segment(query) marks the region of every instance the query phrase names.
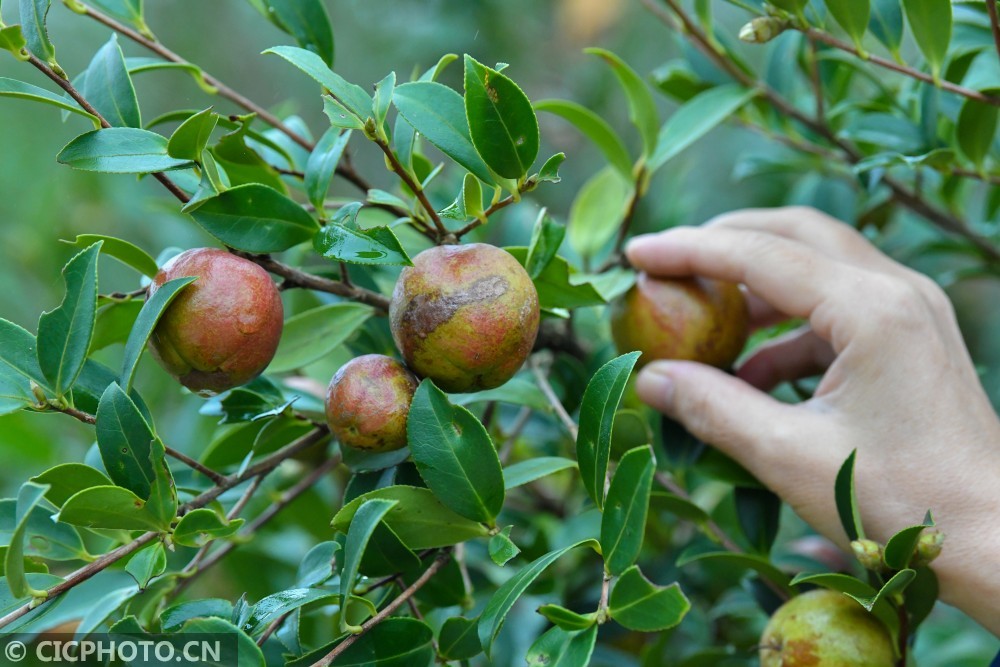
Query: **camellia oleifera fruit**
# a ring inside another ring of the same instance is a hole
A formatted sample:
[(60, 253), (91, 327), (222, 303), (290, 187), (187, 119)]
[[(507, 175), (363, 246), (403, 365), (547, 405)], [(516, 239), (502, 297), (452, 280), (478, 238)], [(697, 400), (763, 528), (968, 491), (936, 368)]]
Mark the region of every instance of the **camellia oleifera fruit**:
[(283, 328), (283, 308), (278, 289), (268, 273), (255, 263), (218, 249), (203, 248), (184, 251), (161, 268), (149, 288), (150, 298), (166, 281), (186, 277), (197, 277), (196, 281), (184, 288), (164, 312), (150, 338), (149, 345), (152, 354), (164, 369), (191, 390), (202, 395), (212, 395), (244, 384), (261, 374), (274, 357)]
[(634, 286), (611, 305), (611, 322), (612, 336), (619, 352), (641, 351), (640, 365), (661, 359), (696, 361), (721, 368), (728, 368), (738, 357), (748, 337), (749, 319), (745, 298), (736, 284), (700, 278), (655, 278), (640, 272)]
[(895, 655), (890, 634), (883, 624), (856, 601), (839, 592), (824, 589), (811, 591), (795, 597), (778, 609), (770, 619), (761, 638), (759, 652), (761, 667), (810, 667), (826, 665), (841, 667), (894, 667)]
[(394, 339), (408, 366), (420, 376), (431, 378), (439, 388), (449, 392), (471, 392), (498, 387), (510, 379), (529, 356), (537, 335), (540, 316), (538, 295), (531, 278), (512, 255), (494, 246), (482, 244), (436, 246), (417, 255), (412, 266), (403, 270), (396, 285), (390, 307), (390, 324)]
[(326, 413), (331, 430), (343, 445), (373, 452), (391, 451), (402, 448), (407, 442), (407, 419), (411, 402), (418, 385), (416, 377), (400, 362), (384, 355), (372, 354), (355, 358), (343, 366), (334, 376), (329, 386), (326, 401)]

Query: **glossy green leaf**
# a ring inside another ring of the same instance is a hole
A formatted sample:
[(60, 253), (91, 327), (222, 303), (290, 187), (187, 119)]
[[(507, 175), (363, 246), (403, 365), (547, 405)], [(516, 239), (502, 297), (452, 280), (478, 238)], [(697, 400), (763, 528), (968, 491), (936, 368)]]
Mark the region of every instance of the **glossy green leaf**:
[(870, 0), (826, 0), (825, 5), (832, 16), (854, 42), (860, 47), (862, 39), (868, 27), (870, 15)]
[(375, 312), (370, 306), (356, 303), (338, 303), (324, 305), (296, 315), (286, 320), (281, 340), (274, 358), (269, 367), (270, 372), (284, 372), (302, 368), (326, 356), (349, 339)]
[(114, 127), (142, 128), (142, 123), (138, 100), (116, 35), (112, 34), (108, 42), (98, 50), (89, 65), (84, 76), (81, 91), (85, 99)]
[(204, 151), (218, 122), (218, 116), (210, 107), (188, 118), (177, 128), (168, 140), (168, 153), (171, 157), (193, 161), (200, 162)]
[[(359, 570), (369, 577), (383, 577), (396, 575), (401, 572), (410, 573), (421, 571), (421, 560), (415, 552), (407, 547), (391, 529), (383, 523), (379, 523), (376, 527), (363, 554)], [(437, 582), (442, 578), (440, 573), (431, 580)]]
[(35, 337), (21, 327), (6, 320), (0, 319), (0, 414), (13, 412), (38, 402), (32, 391), (32, 382), (42, 386), (46, 384), (37, 359)]
[(62, 270), (66, 289), (64, 298), (60, 306), (41, 315), (38, 325), (37, 348), (38, 364), (56, 396), (61, 396), (72, 387), (83, 368), (95, 325), (97, 296), (97, 262), (102, 243), (97, 242), (73, 257)]
[(503, 506), (504, 496), (504, 482), (500, 463), (492, 441), (482, 423), (468, 409), (451, 404), (446, 395), (429, 380), (424, 380), (417, 390), (412, 401), (407, 422), (407, 435), (411, 453), (420, 475), (443, 504), (468, 519), (492, 525)]
[(478, 619), (467, 619), (463, 617), (453, 617), (446, 620), (441, 628), (438, 639), (438, 646), (440, 655), (447, 660), (468, 660), (478, 655), (482, 651), (477, 632)]
[(229, 537), (236, 534), (244, 523), (244, 519), (227, 520), (211, 509), (203, 508), (190, 511), (181, 518), (173, 532), (172, 538), (175, 543), (191, 547), (202, 547), (214, 540)]
[(886, 582), (874, 597), (859, 597), (848, 594), (859, 602), (866, 610), (871, 611), (877, 604), (883, 600), (891, 600), (893, 596), (902, 593), (914, 579), (916, 575), (915, 570), (909, 569), (903, 569), (895, 574), (890, 580)]
[[(65, 561), (88, 560), (92, 558), (85, 547), (80, 534), (75, 528), (66, 524), (53, 521), (53, 511), (47, 503), (38, 502), (25, 516), (18, 517), (16, 499), (0, 500), (0, 544), (9, 545), (18, 527), (19, 521), (23, 521), (22, 531), (23, 545), (22, 551), (26, 559), (26, 567), (30, 566), (32, 559), (43, 559), (47, 561)], [(32, 485), (38, 483), (32, 480)], [(48, 496), (49, 490), (44, 495)]]
[(76, 463), (64, 463), (56, 466), (34, 477), (30, 481), (49, 487), (44, 497), (55, 506), (60, 507), (71, 497), (80, 491), (96, 486), (106, 486), (112, 484), (111, 480), (98, 470), (87, 465)]
[(839, 470), (835, 484), (835, 495), (836, 505), (841, 523), (849, 540), (865, 539), (865, 534), (863, 528), (855, 490), (854, 469), (856, 454), (856, 449), (849, 456)]
[(706, 560), (711, 560), (730, 565), (737, 570), (741, 569), (754, 571), (783, 589), (791, 596), (792, 592), (789, 584), (790, 578), (773, 564), (765, 557), (754, 554), (727, 552), (701, 552), (689, 550), (681, 554), (677, 561), (677, 566), (682, 567), (695, 562)]
[(143, 18), (143, 0), (92, 0), (92, 4), (140, 29), (146, 28)]
[[(564, 258), (556, 255), (534, 281), (538, 294), (541, 308), (545, 309), (562, 308), (573, 309), (606, 304), (605, 300), (590, 282), (576, 277), (575, 272)], [(523, 265), (526, 261), (527, 247), (505, 247), (504, 249), (514, 256)]]
[(294, 38), (300, 46), (318, 55), (326, 65), (332, 67), (334, 60), (334, 36), (328, 14), (321, 0), (265, 0), (277, 24)]
[(127, 57), (125, 61), (129, 74), (133, 75), (141, 73), (165, 70), (174, 70), (183, 72), (190, 75), (201, 89), (205, 92), (213, 95), (218, 93), (217, 88), (207, 82), (204, 71), (195, 64), (185, 61), (177, 62), (148, 57)]
[(396, 84), (396, 75), (393, 71), (375, 85), (375, 94), (373, 100), (372, 114), (377, 126), (381, 126), (384, 124), (390, 108), (394, 89)]
[(562, 182), (558, 172), (560, 167), (566, 158), (565, 153), (560, 152), (555, 154), (545, 161), (538, 173), (537, 181), (542, 182), (546, 182), (557, 183)]
[[(347, 534), (344, 550), (343, 567), (340, 578), (340, 591), (342, 600), (347, 600), (353, 593), (359, 572), (359, 568), (362, 558), (374, 531), (392, 508), (398, 504), (399, 500), (392, 500), (373, 498), (363, 502), (354, 513)], [(341, 631), (348, 631), (348, 624), (346, 614), (340, 614)]]
[(167, 139), (156, 133), (136, 128), (117, 127), (93, 131), (79, 136), (64, 147), (57, 157), (58, 162), (79, 170), (112, 173), (149, 173), (189, 167), (191, 162), (170, 157), (167, 152)]
[(63, 242), (82, 249), (86, 248), (98, 242), (102, 242), (101, 253), (114, 258), (120, 262), (151, 278), (155, 276), (159, 269), (155, 260), (147, 253), (137, 246), (129, 242), (115, 237), (97, 234), (82, 234), (76, 236), (75, 241), (63, 241)]
[(320, 585), (332, 578), (335, 573), (334, 568), (334, 560), (342, 545), (334, 540), (316, 544), (305, 556), (299, 566), (296, 581), (296, 587), (312, 587)]
[(7, 584), (13, 596), (19, 599), (33, 593), (27, 579), (24, 564), (25, 541), (30, 515), (42, 500), (48, 488), (32, 482), (22, 484), (18, 492), (14, 525), (4, 562), (4, 569)]
[(158, 322), (171, 303), (180, 293), (183, 289), (195, 281), (197, 277), (187, 277), (171, 280), (161, 285), (152, 296), (144, 304), (132, 329), (125, 346), (124, 357), (119, 382), (125, 393), (129, 392), (139, 360), (149, 338)]
[(542, 209), (535, 224), (529, 245), (525, 265), (526, 270), (533, 280), (537, 279), (548, 266), (556, 255), (566, 234), (566, 227), (556, 222), (548, 215), (546, 210)]
[(409, 486), (391, 486), (366, 493), (347, 504), (337, 513), (332, 522), (333, 529), (343, 532), (347, 531), (355, 513), (362, 503), (370, 499), (399, 500), (383, 520), (410, 549), (424, 549), (448, 546), (471, 539), (488, 535), (488, 529), (480, 523), (466, 519), (444, 506), (429, 489)]
[(29, 50), (40, 59), (55, 66), (55, 49), (48, 34), (47, 24), (47, 16), (50, 8), (51, 0), (19, 0), (20, 18), (23, 34)]
[[(32, 602), (31, 598), (27, 596), (17, 597), (12, 594), (5, 578), (0, 580), (0, 614), (6, 615), (16, 610), (24, 605)], [(19, 620), (14, 621), (5, 627), (6, 633), (12, 633), (27, 626), (49, 612), (59, 602), (58, 601), (37, 607)], [(29, 588), (38, 591), (47, 590), (65, 581), (60, 577), (46, 573), (27, 573), (26, 578)]]
[(909, 25), (914, 39), (930, 66), (935, 80), (939, 77), (942, 65), (946, 59), (952, 31), (952, 6), (950, 0), (902, 0)]
[(652, 154), (656, 146), (656, 138), (659, 122), (656, 107), (649, 88), (643, 79), (617, 55), (604, 49), (596, 48), (587, 48), (584, 52), (600, 57), (611, 67), (626, 95), (628, 102), (630, 119), (639, 131), (644, 147), (644, 153), (647, 157)]
[(465, 105), (472, 141), (478, 153), (492, 170), (504, 178), (518, 179), (526, 174), (537, 156), (539, 145), (539, 130), (536, 116), (531, 104), (524, 92), (508, 77), (466, 55), (464, 61)]
[(364, 120), (351, 111), (337, 100), (328, 96), (324, 96), (324, 113), (328, 118), (333, 128), (347, 130), (364, 130), (365, 124)]
[[(206, 176), (213, 176), (212, 171), (219, 171), (219, 178), (212, 178), (213, 186), (224, 174), (232, 187), (249, 184), (267, 186), (282, 194), (286, 193), (287, 188), (281, 176), (269, 162), (263, 158), (259, 151), (247, 141), (252, 140), (260, 143), (274, 151), (274, 146), (261, 141), (261, 136), (251, 132), (250, 128), (255, 116), (251, 114), (235, 117), (236, 122), (231, 131), (223, 135), (209, 151), (217, 164), (213, 166), (210, 161), (203, 157), (203, 166)], [(200, 200), (198, 203), (188, 202), (182, 210), (188, 212), (201, 205)], [(284, 159), (293, 164), (292, 158), (278, 150)], [(225, 119), (219, 118), (219, 124), (226, 127)], [(222, 189), (215, 185), (214, 190)]]
[(636, 351), (618, 357), (601, 367), (594, 375), (588, 384), (584, 394), (580, 412), (579, 435), (577, 439), (577, 458), (584, 487), (599, 509), (604, 507), (605, 480), (607, 476), (613, 421), (628, 379), (639, 355)]
[(149, 498), (156, 475), (157, 464), (164, 457), (164, 448), (135, 404), (117, 383), (110, 385), (101, 398), (96, 415), (96, 434), (104, 465), (113, 481), (118, 485), (130, 490), (142, 499)]
[(526, 656), (527, 667), (585, 667), (590, 664), (591, 657), (595, 647), (598, 629), (595, 625), (585, 630), (567, 631), (558, 626), (550, 629), (540, 637), (530, 648)]
[(576, 461), (561, 457), (535, 457), (511, 465), (503, 470), (504, 481), (506, 489), (512, 489), (543, 478), (561, 471), (577, 467)]
[(392, 230), (384, 226), (365, 229), (352, 229), (344, 225), (332, 223), (325, 226), (313, 239), (313, 245), (317, 252), (329, 259), (364, 265), (411, 265), (412, 262)]
[(759, 488), (737, 487), (734, 492), (737, 515), (741, 529), (754, 550), (762, 554), (768, 554), (778, 533), (781, 507), (781, 501), (776, 494), (765, 488)]
[(581, 614), (577, 613), (558, 605), (552, 604), (546, 604), (538, 608), (537, 612), (551, 622), (564, 630), (571, 631), (585, 629), (597, 624), (597, 613)]
[(260, 184), (246, 184), (228, 190), (204, 202), (190, 214), (200, 226), (227, 245), (244, 251), (258, 253), (279, 252), (310, 240), (319, 229), (319, 225), (299, 204), (273, 189)]
[(894, 56), (898, 56), (903, 34), (903, 15), (900, 0), (871, 0), (871, 16), (868, 29)]
[(651, 173), (656, 171), (672, 158), (720, 124), (738, 110), (756, 95), (756, 91), (747, 89), (735, 84), (729, 84), (710, 89), (695, 96), (678, 109), (664, 125), (658, 135), (655, 149), (648, 161), (647, 169)]
[(175, 655), (182, 655), (185, 646), (190, 646), (192, 641), (196, 642), (203, 641), (206, 636), (224, 636), (235, 639), (221, 643), (221, 653), (218, 660), (211, 663), (210, 667), (263, 667), (266, 663), (263, 655), (256, 642), (227, 619), (215, 618), (196, 618), (188, 621), (175, 633), (166, 636), (164, 640), (174, 644)]
[(278, 46), (266, 50), (262, 53), (278, 55), (297, 67), (324, 87), (344, 106), (357, 117), (363, 121), (371, 115), (372, 99), (364, 89), (348, 82), (330, 69), (320, 56), (300, 48), (287, 46)]
[(601, 150), (609, 164), (616, 168), (624, 179), (632, 180), (632, 160), (622, 140), (605, 120), (586, 107), (572, 101), (552, 99), (536, 102), (534, 106), (536, 110), (552, 113), (563, 118), (572, 124)]
[(315, 206), (317, 211), (322, 212), (324, 208), (324, 202), (334, 174), (351, 136), (351, 131), (342, 132), (335, 128), (329, 128), (317, 143), (306, 164), (304, 184), (311, 203)]
[(100, 122), (95, 116), (85, 111), (75, 102), (33, 85), (9, 78), (0, 77), (0, 97), (13, 97), (46, 104), (86, 117), (94, 123), (95, 129), (100, 127)]
[(67, 500), (58, 515), (58, 520), (73, 525), (91, 528), (152, 531), (166, 531), (169, 527), (169, 522), (164, 522), (147, 507), (147, 502), (128, 489), (116, 486), (99, 486), (82, 490)]
[(908, 567), (922, 533), (929, 526), (925, 525), (914, 525), (895, 533), (886, 543), (883, 558), (886, 565), (893, 570), (902, 570)]
[(27, 44), (20, 24), (11, 26), (0, 27), (0, 49), (5, 50), (12, 54), (17, 60), (26, 61), (30, 58), (27, 51)]
[(404, 119), (432, 144), (457, 163), (485, 183), (495, 184), (489, 170), (473, 144), (463, 98), (457, 92), (439, 83), (424, 81), (400, 85), (394, 90), (393, 103)]
[(144, 548), (130, 558), (125, 568), (126, 572), (135, 580), (140, 590), (144, 590), (148, 587), (151, 580), (163, 574), (166, 570), (167, 562), (165, 549), (161, 542), (157, 542)]
[(999, 109), (995, 106), (967, 99), (962, 106), (956, 125), (956, 137), (958, 146), (966, 158), (972, 162), (977, 169), (982, 169), (985, 158), (989, 154), (991, 145), (996, 134)]
[(241, 619), (240, 629), (252, 637), (259, 637), (273, 621), (290, 612), (312, 603), (321, 601), (340, 600), (340, 595), (327, 590), (312, 588), (286, 590), (269, 596), (262, 599), (254, 606), (245, 620)]
[(567, 235), (570, 246), (583, 257), (591, 257), (598, 253), (615, 235), (623, 220), (631, 191), (631, 184), (611, 167), (604, 167), (588, 180), (578, 192), (570, 210)]
[(655, 465), (652, 449), (648, 444), (628, 451), (621, 459), (612, 479), (605, 502), (601, 528), (601, 543), (607, 571), (613, 575), (619, 575), (636, 562), (642, 545), (648, 511)]
[(497, 565), (502, 567), (508, 562), (520, 553), (520, 548), (509, 538), (513, 526), (507, 526), (498, 533), (492, 536), (489, 542), (488, 549), (491, 560)]
[(488, 658), (491, 656), (493, 645), (508, 614), (516, 602), (539, 576), (553, 563), (570, 551), (583, 545), (596, 546), (593, 540), (583, 540), (567, 547), (547, 553), (526, 566), (503, 584), (492, 596), (481, 614), (478, 627), (478, 633), (481, 644)]
[[(934, 608), (940, 593), (938, 579), (933, 569), (927, 567), (917, 568), (915, 576), (907, 588), (905, 594), (905, 606), (910, 615), (910, 631), (915, 630), (928, 616)], [(878, 612), (876, 607), (873, 613)]]
[(209, 598), (179, 603), (164, 610), (160, 617), (160, 625), (164, 632), (172, 633), (178, 630), (187, 622), (193, 619), (219, 618), (229, 620), (233, 614), (233, 604), (227, 600)]
[(633, 566), (622, 574), (615, 584), (610, 596), (609, 611), (612, 618), (621, 625), (632, 630), (643, 632), (657, 632), (676, 626), (684, 617), (690, 609), (690, 603), (677, 583), (664, 587), (651, 583), (641, 572), (637, 566)]

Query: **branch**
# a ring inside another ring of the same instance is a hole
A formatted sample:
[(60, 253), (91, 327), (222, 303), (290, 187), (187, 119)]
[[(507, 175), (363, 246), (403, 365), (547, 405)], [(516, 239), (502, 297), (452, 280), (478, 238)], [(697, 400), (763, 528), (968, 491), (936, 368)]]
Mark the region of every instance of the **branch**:
[(409, 587), (403, 591), (382, 610), (362, 625), (360, 632), (348, 637), (323, 658), (311, 667), (328, 667), (344, 652), (360, 638), (374, 627), (389, 617), (404, 604), (430, 580), (447, 562), (451, 558), (452, 549), (447, 549), (442, 551), (424, 573)]
[(428, 200), (424, 191), (421, 186), (411, 175), (399, 161), (395, 154), (386, 142), (380, 137), (376, 137), (372, 140), (384, 153), (392, 170), (403, 182), (411, 192), (415, 195), (437, 230), (439, 237), (444, 237), (449, 234), (433, 205)]
[(474, 220), (469, 223), (455, 233), (456, 238), (460, 238), (485, 223), (485, 220), (497, 212), (518, 201), (521, 195), (532, 190), (537, 186), (537, 182), (529, 177), (519, 188), (518, 197), (510, 195), (490, 205), (483, 213), (483, 218)]
[(997, 0), (985, 0), (995, 45), (998, 55), (1000, 55), (1000, 17), (998, 17)]
[(567, 411), (555, 393), (545, 374), (540, 367), (536, 359), (532, 358), (529, 362), (532, 371), (535, 376), (540, 388), (550, 403), (557, 415), (571, 435), (574, 441), (578, 438), (579, 432), (579, 428)]
[(388, 311), (390, 301), (387, 297), (369, 290), (305, 272), (275, 260), (268, 255), (256, 255), (240, 251), (234, 251), (236, 255), (246, 258), (256, 263), (266, 270), (285, 279), (285, 286), (304, 288), (329, 293), (370, 305), (384, 313)]

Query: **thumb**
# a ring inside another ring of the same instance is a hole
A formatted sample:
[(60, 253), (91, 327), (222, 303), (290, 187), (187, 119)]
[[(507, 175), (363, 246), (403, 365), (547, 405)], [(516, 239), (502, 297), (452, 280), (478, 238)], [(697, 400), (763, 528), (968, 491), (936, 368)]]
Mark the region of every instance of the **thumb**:
[(636, 390), (643, 401), (681, 423), (693, 434), (705, 442), (715, 446), (754, 472), (783, 456), (796, 440), (802, 440), (801, 413), (791, 406), (778, 401), (741, 380), (713, 367), (694, 362), (676, 361), (659, 361), (648, 364), (637, 377)]

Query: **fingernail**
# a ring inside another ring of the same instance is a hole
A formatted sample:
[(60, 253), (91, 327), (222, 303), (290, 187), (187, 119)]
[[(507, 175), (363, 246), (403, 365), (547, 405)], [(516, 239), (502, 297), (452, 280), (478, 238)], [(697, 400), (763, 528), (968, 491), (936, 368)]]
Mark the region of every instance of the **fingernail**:
[(636, 381), (636, 390), (640, 398), (649, 405), (662, 411), (668, 411), (672, 409), (675, 389), (675, 383), (669, 373), (671, 364), (663, 362), (653, 362), (643, 369), (639, 374)]

